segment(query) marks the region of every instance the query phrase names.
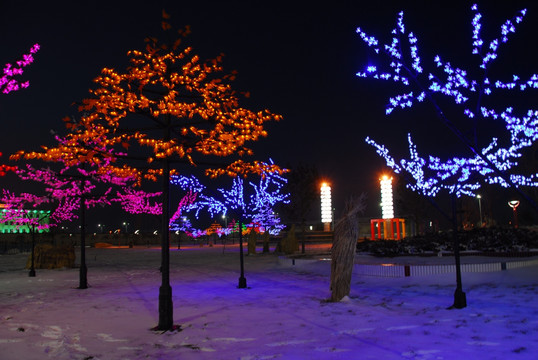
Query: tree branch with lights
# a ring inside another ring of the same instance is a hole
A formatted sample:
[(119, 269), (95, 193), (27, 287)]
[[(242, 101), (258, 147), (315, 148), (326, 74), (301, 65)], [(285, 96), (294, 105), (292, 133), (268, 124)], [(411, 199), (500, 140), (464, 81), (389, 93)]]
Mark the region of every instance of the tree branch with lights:
[[(259, 227), (273, 235), (278, 234), (285, 226), (281, 224), (279, 216), (275, 212), (275, 206), (280, 203), (289, 203), (289, 194), (282, 191), (287, 179), (277, 173), (265, 172), (260, 177), (259, 182), (248, 182), (252, 190), (250, 196), (246, 197), (245, 183), (241, 177), (234, 177), (230, 189), (218, 188), (218, 194), (209, 195), (206, 187), (195, 176), (172, 176), (171, 183), (184, 191), (189, 198), (193, 199), (188, 206), (184, 207), (182, 214), (194, 213), (195, 218), (199, 219), (201, 212), (207, 213), (211, 218), (232, 213), (240, 219), (242, 223), (249, 223), (253, 226)], [(184, 230), (182, 220), (177, 216), (175, 224), (171, 223), (174, 229)], [(189, 232), (197, 234), (203, 233), (203, 230), (190, 227)], [(230, 231), (229, 228), (223, 231)]]
[[(519, 110), (511, 106), (501, 106), (499, 102), (487, 101), (496, 93), (503, 91), (508, 93), (523, 92), (538, 88), (538, 75), (534, 74), (526, 79), (514, 74), (509, 80), (495, 79), (488, 76), (488, 71), (498, 56), (500, 50), (524, 19), (527, 10), (521, 10), (518, 14), (501, 25), (499, 36), (486, 43), (481, 37), (482, 16), (478, 11), (477, 5), (473, 5), (472, 55), (478, 57), (478, 75), (474, 76), (471, 72), (458, 67), (436, 55), (433, 59), (431, 71), (427, 71), (420, 55), (419, 41), (414, 33), (405, 28), (402, 11), (399, 15), (397, 25), (392, 32), (392, 41), (382, 46), (377, 39), (358, 28), (357, 33), (377, 55), (388, 61), (387, 68), (370, 65), (356, 75), (360, 77), (389, 81), (404, 88), (403, 92), (391, 97), (386, 107), (387, 116), (397, 109), (410, 108), (426, 100), (433, 104), (441, 121), (471, 150), (472, 157), (461, 156), (444, 159), (435, 155), (420, 156), (411, 134), (408, 134), (409, 158), (394, 159), (385, 146), (368, 137), (365, 142), (375, 147), (377, 152), (396, 173), (408, 173), (414, 181), (407, 185), (413, 190), (428, 196), (434, 196), (443, 190), (458, 196), (465, 195), (473, 196), (482, 183), (497, 184), (503, 187), (538, 186), (538, 174), (518, 174), (516, 168), (523, 151), (533, 145), (538, 138), (538, 110)], [(438, 96), (451, 99), (463, 117), (476, 127), (477, 118), (489, 120), (503, 120), (507, 139), (493, 137), (480, 147), (474, 130), (474, 139), (469, 139), (445, 114), (438, 101)]]
[(32, 63), (33, 63), (34, 59), (33, 55), (40, 49), (39, 43), (32, 46), (27, 54), (24, 54), (20, 60), (16, 61), (15, 65), (10, 63), (6, 63), (3, 69), (3, 74), (0, 78), (0, 92), (7, 94), (25, 88), (29, 87), (29, 81), (22, 82), (16, 79), (17, 76), (21, 76), (24, 72), (24, 68)]

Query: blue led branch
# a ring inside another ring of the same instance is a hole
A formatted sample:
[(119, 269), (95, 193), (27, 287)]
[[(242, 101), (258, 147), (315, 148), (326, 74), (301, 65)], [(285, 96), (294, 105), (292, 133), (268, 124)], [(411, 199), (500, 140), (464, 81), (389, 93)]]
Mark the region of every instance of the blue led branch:
[[(284, 193), (283, 188), (288, 180), (276, 173), (265, 172), (261, 175), (258, 183), (248, 182), (253, 191), (249, 198), (245, 200), (245, 185), (243, 179), (239, 177), (233, 179), (231, 189), (219, 188), (217, 193), (213, 196), (208, 194), (206, 187), (194, 176), (172, 176), (171, 184), (177, 186), (187, 193), (196, 193), (196, 199), (182, 209), (182, 214), (193, 213), (198, 220), (202, 211), (207, 212), (212, 218), (231, 212), (241, 216), (245, 221), (249, 221), (268, 230), (273, 234), (277, 233), (285, 227), (280, 223), (280, 219), (274, 212), (274, 207), (279, 203), (289, 203), (289, 193)], [(202, 230), (195, 229), (180, 217), (175, 224), (171, 224), (171, 230), (187, 230), (191, 233), (201, 234)]]
[[(390, 65), (384, 71), (374, 65), (368, 65), (365, 71), (355, 74), (360, 77), (394, 81), (410, 89), (389, 98), (386, 108), (386, 114), (390, 114), (397, 108), (410, 108), (414, 105), (427, 99), (433, 103), (441, 119), (473, 152), (473, 157), (454, 157), (443, 161), (435, 156), (420, 157), (410, 135), (408, 135), (410, 158), (395, 160), (389, 153), (388, 149), (368, 137), (365, 142), (375, 147), (377, 152), (396, 173), (405, 172), (412, 176), (414, 182), (407, 185), (412, 189), (428, 196), (434, 196), (443, 190), (459, 195), (473, 195), (480, 186), (480, 180), (505, 187), (512, 186), (538, 186), (537, 174), (526, 175), (513, 173), (523, 150), (531, 146), (538, 138), (538, 110), (529, 110), (522, 115), (516, 115), (512, 107), (499, 108), (498, 104), (491, 106), (481, 105), (482, 96), (487, 97), (495, 91), (524, 91), (538, 88), (538, 75), (534, 74), (527, 81), (516, 75), (512, 75), (511, 81), (493, 80), (484, 75), (482, 79), (471, 78), (467, 71), (441, 59), (439, 55), (434, 56), (432, 72), (424, 73), (420, 56), (417, 37), (411, 32), (406, 32), (403, 20), (403, 11), (398, 14), (397, 26), (392, 30), (392, 41), (381, 47), (379, 40), (358, 28), (357, 32), (363, 41), (378, 54), (388, 57)], [(509, 136), (509, 141), (501, 143), (494, 137), (487, 146), (479, 150), (448, 120), (434, 99), (434, 95), (446, 96), (452, 99), (457, 106), (461, 106), (463, 115), (471, 120), (477, 117), (503, 120)], [(499, 37), (493, 39), (485, 46), (486, 42), (481, 38), (482, 16), (478, 11), (477, 5), (472, 5), (473, 17), (472, 54), (480, 57), (481, 61), (480, 68), (484, 70), (497, 58), (500, 46), (508, 41), (510, 35), (516, 31), (516, 26), (521, 23), (527, 11), (522, 9), (514, 18), (507, 20), (501, 25)], [(402, 48), (406, 37), (408, 47), (405, 57)]]

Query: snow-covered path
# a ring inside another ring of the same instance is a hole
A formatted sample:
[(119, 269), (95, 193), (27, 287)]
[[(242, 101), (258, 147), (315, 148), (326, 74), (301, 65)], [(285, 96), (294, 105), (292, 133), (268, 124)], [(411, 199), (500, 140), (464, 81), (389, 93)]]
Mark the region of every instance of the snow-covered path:
[(351, 297), (339, 303), (328, 303), (330, 262), (324, 261), (283, 266), (275, 255), (245, 256), (245, 272), (249, 289), (237, 289), (239, 266), (237, 250), (230, 248), (224, 252), (218, 247), (188, 248), (171, 252), (171, 282), (173, 290), (174, 320), (183, 327), (181, 332), (158, 333), (148, 330), (157, 323), (160, 252), (156, 249), (87, 249), (89, 290), (78, 290), (78, 269), (58, 270), (37, 270), (37, 277), (30, 279), (22, 268), (25, 255), (0, 255), (0, 359), (330, 359), (535, 359), (538, 352), (538, 266), (491, 273), (463, 273), (463, 283), (469, 307), (459, 310), (446, 310), (452, 302), (455, 280), (453, 274), (400, 278), (354, 276)]

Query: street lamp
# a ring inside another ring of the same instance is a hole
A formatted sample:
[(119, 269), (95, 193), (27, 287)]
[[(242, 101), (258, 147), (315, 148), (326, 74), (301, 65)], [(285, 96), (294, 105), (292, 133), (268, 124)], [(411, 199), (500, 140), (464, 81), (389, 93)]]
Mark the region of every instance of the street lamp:
[(514, 225), (515, 228), (518, 228), (517, 208), (519, 206), (520, 202), (521, 201), (516, 200), (512, 200), (508, 202), (508, 205), (513, 209)]
[(481, 195), (477, 194), (476, 197), (478, 200), (479, 205), (480, 221), (480, 227), (484, 226), (483, 225), (482, 211), (481, 206)]
[(129, 223), (127, 222), (123, 222), (123, 226), (125, 227), (125, 232), (127, 235), (128, 229), (128, 227)]

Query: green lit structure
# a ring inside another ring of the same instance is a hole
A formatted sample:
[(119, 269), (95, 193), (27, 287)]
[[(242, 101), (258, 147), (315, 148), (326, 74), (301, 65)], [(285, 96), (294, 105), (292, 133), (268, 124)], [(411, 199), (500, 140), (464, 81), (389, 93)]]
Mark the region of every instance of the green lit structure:
[[(10, 210), (4, 209), (0, 209), (0, 233), (31, 233), (30, 225), (17, 225), (16, 221), (4, 221), (5, 214)], [(37, 219), (40, 225), (47, 225), (50, 223), (50, 211), (44, 210), (24, 210), (25, 216), (29, 219)], [(36, 232), (40, 233), (44, 233), (49, 232), (48, 226), (46, 226), (43, 228), (36, 229)]]

